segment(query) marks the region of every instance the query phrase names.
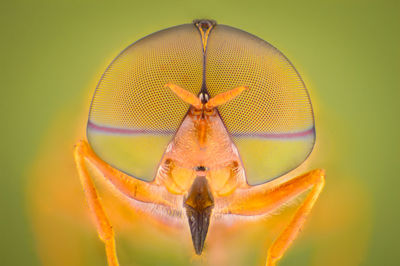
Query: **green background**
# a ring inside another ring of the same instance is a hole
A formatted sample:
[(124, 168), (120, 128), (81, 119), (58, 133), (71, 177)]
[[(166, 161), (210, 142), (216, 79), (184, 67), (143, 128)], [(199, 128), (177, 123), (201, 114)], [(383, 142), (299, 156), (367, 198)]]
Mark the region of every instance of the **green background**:
[[(36, 251), (26, 196), (27, 168), (38, 152), (43, 136), (60, 111), (80, 104), (87, 93), (87, 86), (104, 70), (104, 66), (121, 50), (134, 41), (150, 33), (171, 26), (190, 22), (195, 18), (207, 18), (248, 31), (270, 42), (288, 56), (303, 76), (309, 88), (316, 112), (320, 156), (311, 166), (327, 168), (328, 174), (325, 195), (341, 181), (345, 184), (350, 180), (365, 192), (369, 216), (359, 217), (359, 227), (368, 226), (368, 233), (359, 240), (366, 243), (366, 253), (355, 265), (398, 265), (400, 258), (399, 246), (400, 202), (400, 137), (399, 132), (400, 96), (400, 1), (393, 1), (187, 1), (165, 1), (1, 1), (1, 98), (0, 113), (2, 124), (0, 216), (1, 236), (1, 265), (39, 265), (39, 260)], [(304, 257), (311, 252), (295, 245), (281, 265), (309, 265)], [(359, 236), (351, 232), (341, 240)], [(321, 242), (329, 246), (329, 237)], [(342, 195), (333, 195), (339, 199)], [(318, 245), (317, 239), (312, 245)]]

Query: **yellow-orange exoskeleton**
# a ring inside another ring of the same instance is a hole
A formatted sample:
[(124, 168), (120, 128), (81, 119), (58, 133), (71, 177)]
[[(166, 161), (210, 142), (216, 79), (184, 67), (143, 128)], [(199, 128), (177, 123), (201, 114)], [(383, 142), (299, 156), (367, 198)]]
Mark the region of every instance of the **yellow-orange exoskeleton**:
[(75, 146), (75, 159), (90, 210), (94, 215), (99, 236), (105, 245), (109, 265), (118, 265), (113, 229), (108, 219), (86, 165), (89, 163), (100, 171), (106, 180), (125, 197), (161, 219), (184, 222), (189, 226), (195, 252), (202, 253), (208, 230), (218, 216), (232, 221), (238, 216), (259, 216), (270, 213), (306, 190), (311, 189), (286, 228), (277, 238), (269, 249), (266, 264), (270, 266), (275, 265), (296, 237), (324, 186), (324, 170), (317, 169), (287, 181), (279, 182), (279, 177), (295, 168), (306, 159), (313, 147), (315, 139), (314, 119), (310, 99), (300, 76), (285, 56), (268, 43), (243, 31), (208, 20), (197, 20), (192, 24), (181, 25), (149, 35), (125, 49), (110, 65), (99, 82), (92, 102), (87, 129), (88, 142), (82, 140)]

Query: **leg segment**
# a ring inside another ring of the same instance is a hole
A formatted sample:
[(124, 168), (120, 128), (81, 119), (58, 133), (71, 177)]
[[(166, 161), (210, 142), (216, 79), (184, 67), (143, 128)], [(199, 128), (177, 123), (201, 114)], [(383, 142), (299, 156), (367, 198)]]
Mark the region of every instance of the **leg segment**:
[(324, 170), (317, 169), (288, 181), (273, 187), (267, 184), (246, 189), (243, 189), (236, 194), (232, 195), (231, 205), (223, 207), (222, 211), (228, 214), (235, 214), (248, 216), (266, 214), (272, 212), (278, 208), (283, 204), (309, 189), (312, 188), (308, 195), (297, 210), (290, 222), (281, 234), (277, 238), (269, 249), (266, 266), (275, 266), (277, 261), (281, 258), (297, 236), (310, 213), (319, 195), (323, 188), (325, 180), (324, 178), (325, 174)]
[[(175, 210), (180, 202), (178, 195), (171, 194), (162, 185), (146, 182), (127, 175), (115, 169), (97, 157), (91, 149), (86, 141), (80, 141), (75, 147), (75, 159), (76, 163), (80, 162), (84, 163), (85, 160), (90, 163), (102, 173), (105, 179), (109, 181), (112, 185), (126, 197), (140, 202), (158, 204)], [(83, 163), (81, 168), (85, 168)], [(155, 180), (157, 180), (156, 176)]]
[(96, 189), (92, 180), (90, 177), (85, 165), (84, 157), (85, 155), (80, 144), (78, 144), (75, 149), (75, 160), (81, 183), (83, 187), (88, 204), (90, 210), (93, 214), (97, 230), (99, 237), (105, 244), (106, 253), (109, 266), (119, 266), (115, 246), (115, 241), (114, 234), (111, 223), (110, 223), (104, 210)]
[(106, 252), (109, 266), (119, 266), (115, 246), (114, 234), (111, 223), (108, 219), (98, 195), (97, 191), (86, 167), (86, 162), (90, 163), (100, 171), (104, 177), (108, 181), (127, 198), (142, 202), (158, 204), (170, 209), (177, 209), (179, 201), (178, 196), (170, 194), (165, 188), (152, 183), (148, 183), (131, 177), (111, 167), (96, 156), (85, 141), (81, 141), (76, 144), (74, 152), (74, 156), (77, 168), (80, 178), (90, 210), (94, 217), (99, 237), (105, 244)]
[(288, 225), (284, 230), (273, 243), (269, 249), (268, 254), (266, 266), (274, 266), (278, 260), (280, 260), (286, 251), (297, 236), (308, 217), (318, 197), (324, 186), (324, 177), (322, 174), (319, 179), (317, 179), (311, 191), (296, 212), (294, 216)]

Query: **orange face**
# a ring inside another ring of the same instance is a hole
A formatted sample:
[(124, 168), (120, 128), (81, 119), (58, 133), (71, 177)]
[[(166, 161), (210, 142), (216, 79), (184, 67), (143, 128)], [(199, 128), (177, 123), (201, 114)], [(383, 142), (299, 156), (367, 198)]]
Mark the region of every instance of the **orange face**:
[[(161, 173), (165, 163), (167, 162), (169, 167), (173, 166), (173, 174), (166, 176), (160, 174), (157, 178), (166, 180), (165, 184), (171, 191), (178, 193), (182, 193), (189, 190), (190, 186), (193, 181), (194, 177), (202, 175), (206, 176), (210, 183), (212, 189), (217, 193), (226, 193), (233, 188), (227, 188), (227, 182), (231, 175), (231, 171), (234, 166), (243, 171), (238, 151), (235, 145), (232, 141), (216, 109), (202, 110), (191, 107), (174, 137), (167, 147), (162, 159), (159, 172)], [(236, 182), (245, 183), (244, 179), (233, 180)], [(180, 191), (173, 191), (176, 185)], [(168, 182), (170, 178), (173, 179)], [(170, 185), (172, 182), (174, 186)]]

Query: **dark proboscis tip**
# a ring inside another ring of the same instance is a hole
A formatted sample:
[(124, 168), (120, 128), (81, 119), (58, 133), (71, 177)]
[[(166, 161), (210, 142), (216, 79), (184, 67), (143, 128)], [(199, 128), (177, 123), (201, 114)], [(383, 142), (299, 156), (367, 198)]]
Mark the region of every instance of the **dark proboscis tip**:
[(203, 250), (206, 237), (208, 232), (212, 210), (214, 206), (214, 200), (211, 192), (208, 185), (207, 179), (203, 176), (197, 176), (193, 183), (188, 195), (184, 202), (184, 206), (186, 209), (187, 218), (192, 237), (192, 240), (196, 254), (200, 255)]

